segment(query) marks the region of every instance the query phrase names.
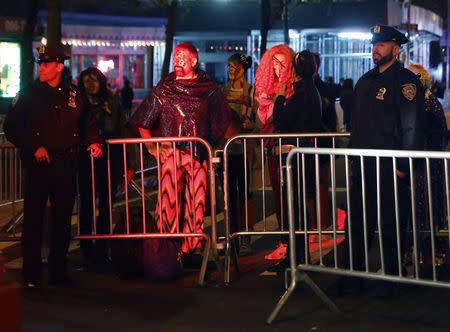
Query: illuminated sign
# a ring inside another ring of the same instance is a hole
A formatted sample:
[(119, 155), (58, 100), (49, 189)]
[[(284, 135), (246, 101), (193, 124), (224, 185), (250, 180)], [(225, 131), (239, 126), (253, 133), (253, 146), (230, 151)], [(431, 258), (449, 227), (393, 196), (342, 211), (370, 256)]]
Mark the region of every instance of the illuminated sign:
[(99, 60), (97, 68), (104, 73), (115, 68), (113, 60)]
[(0, 97), (14, 97), (18, 92), (20, 88), (20, 44), (11, 42), (0, 42)]

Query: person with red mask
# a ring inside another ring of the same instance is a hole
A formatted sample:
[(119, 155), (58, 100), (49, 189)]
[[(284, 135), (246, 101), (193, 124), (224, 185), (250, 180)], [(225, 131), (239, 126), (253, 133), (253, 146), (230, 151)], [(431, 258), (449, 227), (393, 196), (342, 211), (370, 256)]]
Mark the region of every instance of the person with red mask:
[[(277, 92), (282, 86), (285, 90), (285, 101), (287, 102), (294, 92), (292, 85), (294, 74), (294, 69), (292, 63), (294, 52), (286, 45), (277, 45), (266, 51), (261, 59), (255, 78), (255, 92), (258, 105), (257, 115), (262, 124), (261, 133), (265, 134), (269, 134), (277, 132), (273, 123), (273, 111)], [(277, 141), (267, 140), (266, 145), (268, 153), (267, 159), (269, 171), (269, 175), (275, 202), (277, 220), (280, 229), (287, 230), (288, 226), (286, 213), (282, 208), (280, 181), (279, 153), (274, 153), (278, 146)], [(286, 257), (287, 242), (281, 240), (276, 249), (271, 253), (264, 257), (269, 260), (280, 260)]]
[[(203, 138), (213, 145), (221, 140), (230, 124), (231, 114), (223, 94), (220, 89), (207, 74), (198, 68), (198, 52), (192, 44), (184, 42), (175, 47), (173, 58), (173, 65), (174, 71), (160, 81), (148, 97), (147, 96), (130, 119), (130, 125), (138, 130), (142, 138), (161, 137), (195, 136)], [(179, 222), (185, 233), (202, 232), (206, 202), (207, 180), (207, 157), (205, 149), (194, 143), (191, 158), (190, 144), (178, 143), (175, 151), (171, 148), (161, 148), (159, 156), (161, 165), (160, 174), (161, 185), (155, 215), (157, 219), (158, 228), (175, 232)], [(201, 250), (202, 244), (200, 238), (187, 238), (183, 241), (182, 248), (183, 253), (188, 254)], [(183, 220), (177, 220), (177, 216), (181, 215), (181, 202), (184, 202), (184, 209)], [(157, 153), (154, 147), (148, 146), (149, 152), (157, 158)], [(172, 194), (178, 189), (177, 195)]]
[(4, 129), (7, 139), (19, 148), (25, 176), (24, 181), (24, 221), (22, 235), (23, 275), (25, 286), (29, 288), (39, 287), (42, 281), (41, 243), (42, 239), (45, 207), (49, 198), (51, 206), (50, 251), (48, 262), (48, 282), (52, 285), (67, 285), (72, 283), (67, 274), (66, 268), (71, 229), (71, 219), (76, 193), (76, 176), (81, 144), (95, 159), (102, 156), (102, 140), (94, 118), (85, 111), (81, 98), (74, 86), (61, 78), (64, 67), (63, 61), (68, 58), (60, 48), (49, 48), (42, 46), (39, 50), (39, 79), (21, 91), (13, 101), (4, 125)]

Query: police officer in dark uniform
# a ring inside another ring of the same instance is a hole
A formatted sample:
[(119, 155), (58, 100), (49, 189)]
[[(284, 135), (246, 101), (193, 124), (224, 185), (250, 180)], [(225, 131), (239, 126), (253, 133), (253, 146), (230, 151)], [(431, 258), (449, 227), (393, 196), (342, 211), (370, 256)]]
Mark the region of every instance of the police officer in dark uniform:
[(76, 192), (76, 168), (79, 151), (81, 134), (88, 142), (92, 157), (99, 157), (102, 153), (101, 145), (102, 141), (93, 118), (88, 121), (82, 121), (84, 114), (81, 100), (73, 86), (61, 78), (64, 60), (68, 58), (59, 48), (51, 49), (42, 46), (39, 50), (38, 62), (40, 66), (39, 79), (21, 91), (13, 101), (4, 124), (4, 129), (7, 139), (19, 148), (25, 173), (24, 186), (24, 222), (22, 234), (23, 274), (25, 286), (34, 287), (41, 285), (41, 250), (44, 213), (47, 199), (51, 202), (50, 251), (48, 260), (49, 284), (56, 285), (70, 282), (66, 270), (66, 258), (70, 240), (71, 218)]
[[(372, 28), (372, 56), (376, 67), (361, 77), (355, 88), (355, 109), (351, 119), (351, 130), (350, 147), (364, 149), (424, 150), (424, 130), (423, 126), (424, 104), (424, 92), (418, 77), (399, 63), (397, 59), (402, 44), (409, 42), (404, 34), (392, 27), (378, 25)], [(395, 275), (399, 273), (394, 195), (394, 172), (391, 159), (380, 161), (381, 215), (382, 238), (384, 253), (385, 273)], [(361, 165), (357, 157), (352, 162), (351, 207), (351, 220), (353, 267), (357, 270), (364, 270), (365, 264), (364, 236)], [(374, 157), (366, 158), (364, 160), (365, 199), (368, 247), (370, 247), (377, 224), (376, 162)], [(408, 202), (409, 191), (408, 187), (409, 169), (407, 160), (398, 160), (395, 172), (397, 178), (400, 212), (409, 211)], [(400, 215), (400, 248), (405, 245), (405, 216)], [(349, 262), (348, 252), (349, 244), (347, 240), (346, 264), (348, 268)]]

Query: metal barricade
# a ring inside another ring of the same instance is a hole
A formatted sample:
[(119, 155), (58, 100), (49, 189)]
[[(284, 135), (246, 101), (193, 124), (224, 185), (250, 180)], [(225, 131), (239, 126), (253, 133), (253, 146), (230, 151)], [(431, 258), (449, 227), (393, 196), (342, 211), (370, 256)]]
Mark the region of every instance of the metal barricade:
[[(295, 148), (287, 156), (287, 199), (289, 215), (289, 254), (290, 266), (286, 276), (290, 278), (289, 286), (269, 317), (267, 323), (273, 321), (300, 281), (309, 285), (312, 289), (331, 310), (338, 311), (337, 307), (327, 296), (308, 276), (305, 272), (322, 272), (339, 275), (343, 277), (358, 277), (393, 282), (450, 288), (450, 283), (444, 273), (449, 263), (447, 259), (449, 253), (450, 237), (448, 230), (450, 226), (449, 152), (438, 152), (314, 148)], [(337, 243), (343, 236), (337, 231), (335, 215), (331, 234), (334, 245), (333, 253), (325, 258), (321, 254), (319, 265), (313, 265), (308, 259), (308, 227), (298, 227), (297, 221), (302, 215), (296, 215), (296, 194), (305, 197), (305, 188), (296, 188), (295, 177), (305, 173), (305, 159), (313, 157), (316, 180), (314, 184), (316, 196), (318, 191), (318, 159), (324, 156), (334, 162), (339, 155), (344, 171), (331, 173), (333, 211), (336, 205), (336, 181), (346, 184), (345, 196), (341, 197), (345, 202), (347, 212), (342, 255), (338, 254)], [(294, 165), (301, 159), (300, 169)], [(373, 246), (376, 241), (379, 247)]]
[(3, 133), (0, 133), (0, 212), (3, 220), (7, 219), (8, 221), (1, 226), (0, 233), (5, 235), (0, 235), (1, 241), (16, 241), (21, 239), (15, 235), (15, 227), (22, 221), (23, 213), (21, 205), (23, 201), (22, 180), (22, 174), (21, 163), (18, 151), (16, 147), (7, 141)]
[[(75, 238), (79, 240), (96, 239), (130, 239), (163, 238), (204, 239), (203, 257), (198, 281), (201, 286), (204, 282), (210, 249), (216, 250), (216, 207), (215, 184), (212, 149), (204, 139), (196, 137), (168, 137), (166, 138), (136, 139), (111, 139), (107, 141), (108, 146), (107, 157), (107, 175), (109, 222), (109, 231), (105, 234), (100, 233), (97, 225), (96, 204), (96, 178), (95, 161), (91, 157), (92, 201), (93, 220), (91, 232), (87, 234), (80, 231), (80, 222), (78, 226), (78, 233)], [(180, 206), (190, 204), (195, 207), (192, 217), (197, 221), (195, 214), (201, 213), (199, 204), (206, 208), (204, 202), (194, 202), (195, 196), (189, 202), (179, 195), (184, 180), (187, 186), (194, 186), (194, 181), (199, 179), (194, 177), (194, 169), (199, 165), (204, 165), (206, 180), (205, 194), (209, 193), (211, 220), (211, 237), (201, 229), (182, 229), (183, 217)], [(122, 232), (114, 231), (114, 225), (118, 223), (113, 213), (114, 195), (114, 188), (112, 188), (112, 166), (111, 151), (117, 147), (121, 148), (123, 159), (123, 179), (125, 219)], [(174, 224), (166, 226), (162, 221), (156, 229), (148, 223), (150, 217), (160, 220), (163, 213), (165, 213), (162, 200), (163, 183), (167, 178), (163, 179), (165, 170), (169, 172), (171, 180), (176, 180), (169, 184), (174, 186), (171, 196), (174, 200), (175, 219)], [(156, 189), (150, 190), (146, 188), (145, 168), (146, 162), (143, 154), (146, 148), (151, 148), (156, 156)], [(126, 177), (128, 169), (126, 154), (129, 147), (138, 151), (136, 180), (131, 182), (131, 187), (140, 194), (136, 197), (131, 197)], [(141, 232), (132, 229), (130, 212), (132, 198), (138, 203), (142, 218)], [(157, 206), (149, 213), (151, 203), (147, 200), (153, 195), (157, 195)], [(183, 179), (179, 178), (183, 175), (187, 176)]]
[[(243, 236), (280, 235), (288, 235), (287, 220), (283, 206), (285, 199), (283, 190), (285, 179), (282, 171), (285, 166), (284, 160), (288, 152), (295, 147), (308, 146), (316, 147), (321, 146), (335, 147), (349, 137), (349, 133), (308, 133), (306, 134), (277, 134), (255, 135), (238, 135), (228, 140), (224, 146), (223, 175), (225, 227), (225, 283), (230, 283), (231, 263), (235, 263), (237, 270), (237, 255), (231, 244), (233, 240)], [(252, 229), (249, 217), (249, 208), (247, 199), (244, 199), (243, 210), (244, 222), (239, 229), (230, 229), (230, 191), (236, 191), (236, 188), (230, 188), (229, 181), (229, 174), (230, 156), (235, 155), (241, 156), (238, 167), (243, 173), (243, 188), (244, 194), (240, 197), (247, 197), (249, 190), (249, 177), (253, 175), (250, 170), (249, 159), (256, 157), (250, 155), (252, 149), (257, 152), (261, 167), (260, 182), (262, 213), (262, 220), (259, 224), (259, 230)], [(279, 196), (273, 198), (279, 206), (278, 226), (274, 228), (272, 224), (269, 228), (267, 212), (267, 204), (270, 200), (268, 187), (272, 185), (266, 178), (266, 166), (268, 162), (276, 165), (279, 175)], [(319, 231), (311, 234), (321, 233), (319, 221)], [(332, 163), (331, 174), (335, 171)]]

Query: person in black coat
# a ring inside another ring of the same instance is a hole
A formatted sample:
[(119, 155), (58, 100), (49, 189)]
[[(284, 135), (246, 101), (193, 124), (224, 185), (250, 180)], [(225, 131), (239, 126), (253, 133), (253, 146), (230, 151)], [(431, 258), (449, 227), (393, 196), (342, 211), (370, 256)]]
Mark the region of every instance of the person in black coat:
[(41, 285), (41, 247), (45, 206), (48, 198), (51, 204), (50, 251), (48, 260), (49, 284), (64, 284), (70, 281), (66, 271), (66, 258), (70, 239), (71, 217), (75, 199), (76, 187), (77, 161), (79, 157), (82, 131), (91, 156), (99, 158), (102, 154), (101, 139), (95, 120), (91, 117), (83, 124), (82, 120), (85, 114), (82, 101), (74, 86), (61, 79), (61, 74), (64, 67), (63, 62), (67, 58), (61, 50), (41, 47), (39, 51), (40, 78), (21, 91), (13, 101), (4, 124), (4, 129), (7, 139), (19, 149), (24, 169), (24, 221), (22, 233), (23, 275), (25, 286), (34, 287)]
[[(293, 83), (294, 93), (286, 103), (285, 95), (287, 88), (285, 85), (281, 85), (278, 89), (273, 111), (273, 123), (276, 130), (280, 133), (303, 133), (322, 132), (321, 119), (321, 99), (312, 77), (316, 70), (314, 58), (311, 52), (304, 50), (294, 56), (293, 61), (297, 80)], [(293, 164), (294, 176), (294, 201), (298, 202), (298, 196), (301, 192), (302, 184), (297, 189), (297, 177), (300, 176), (300, 180), (306, 182), (306, 194), (308, 207), (307, 208), (310, 218), (315, 217), (315, 198), (314, 200), (315, 185), (314, 156), (308, 156), (305, 161), (305, 174), (295, 174), (297, 169), (296, 163)], [(297, 252), (297, 261), (301, 262), (305, 260), (304, 247), (304, 236), (298, 236), (296, 248)], [(312, 139), (301, 139), (299, 146), (307, 146), (311, 147), (315, 144)], [(283, 188), (284, 206), (282, 206), (287, 216), (287, 189), (285, 185)], [(295, 219), (297, 221), (302, 207), (294, 203), (294, 213)], [(293, 146), (296, 146), (298, 140), (294, 139), (292, 141), (284, 140), (284, 145), (289, 143)], [(277, 267), (283, 269), (289, 264), (287, 258)], [(287, 155), (287, 150), (282, 152), (283, 162), (284, 166)], [(302, 224), (302, 230), (306, 226)]]

